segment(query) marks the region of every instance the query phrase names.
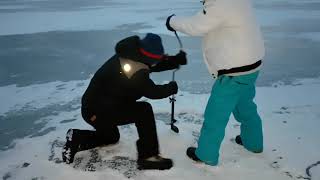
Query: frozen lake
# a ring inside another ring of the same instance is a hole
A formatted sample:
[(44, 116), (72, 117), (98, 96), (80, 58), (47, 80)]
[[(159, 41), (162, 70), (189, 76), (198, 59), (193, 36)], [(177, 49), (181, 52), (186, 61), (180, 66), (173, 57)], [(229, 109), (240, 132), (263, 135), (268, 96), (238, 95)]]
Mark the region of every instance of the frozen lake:
[[(59, 160), (66, 130), (71, 127), (88, 128), (82, 119), (80, 113), (80, 98), (86, 87), (92, 74), (114, 53), (114, 45), (122, 38), (136, 34), (142, 37), (147, 32), (158, 33), (163, 39), (166, 51), (171, 55), (179, 51), (178, 43), (173, 33), (167, 31), (164, 24), (167, 16), (173, 13), (180, 15), (191, 15), (198, 11), (202, 4), (197, 0), (161, 0), (161, 2), (149, 0), (26, 0), (0, 0), (0, 7), (0, 163), (0, 176), (4, 179), (50, 179), (61, 173), (60, 179), (76, 179), (101, 178), (114, 179), (113, 175), (123, 180), (117, 171), (106, 169), (92, 174), (72, 169), (67, 166), (52, 162)], [(316, 179), (320, 177), (319, 144), (317, 137), (320, 116), (319, 112), (320, 66), (320, 0), (253, 0), (257, 15), (265, 38), (266, 55), (258, 84), (256, 100), (264, 122), (266, 133), (266, 150), (261, 157), (248, 155), (238, 147), (234, 147), (230, 140), (239, 132), (239, 126), (232, 118), (226, 136), (225, 153), (222, 168), (212, 171), (202, 167), (186, 173), (185, 169), (194, 167), (181, 153), (197, 134), (203, 119), (203, 112), (213, 81), (202, 60), (200, 38), (180, 35), (188, 56), (189, 64), (178, 71), (177, 76), (180, 91), (177, 97), (177, 116), (182, 133), (174, 137), (169, 134), (165, 123), (169, 119), (170, 105), (167, 99), (152, 102), (159, 127), (159, 137), (165, 139), (164, 153), (175, 152), (171, 155), (178, 164), (177, 169), (168, 172), (175, 178), (180, 178), (184, 173), (184, 178), (191, 179), (205, 175), (204, 179), (232, 179), (236, 176), (247, 180), (261, 178), (261, 172), (265, 172), (263, 179)], [(129, 153), (130, 161), (135, 158), (134, 146), (124, 141), (119, 143), (122, 151)], [(170, 80), (171, 72), (153, 74), (154, 79), (159, 83)], [(126, 138), (134, 136), (135, 129), (131, 126), (123, 128)], [(141, 174), (144, 179), (163, 178), (158, 174)], [(308, 167), (313, 176), (305, 172)], [(175, 147), (177, 141), (183, 142)], [(108, 159), (110, 154), (104, 154)], [(304, 81), (296, 80), (308, 78)]]
[[(190, 15), (194, 13), (201, 7), (200, 3), (187, 0), (171, 1), (154, 6), (154, 2), (143, 0), (133, 2), (128, 0), (114, 1), (64, 1), (60, 0), (38, 1), (27, 1), (18, 0), (14, 1), (0, 1), (0, 19), (1, 23), (0, 34), (0, 86), (15, 84), (21, 86), (58, 80), (63, 81), (88, 79), (107, 58), (113, 55), (115, 43), (124, 37), (135, 34), (143, 36), (145, 32), (153, 32), (158, 33), (162, 36), (166, 51), (171, 54), (178, 52), (178, 44), (173, 34), (167, 31), (164, 25), (166, 17), (173, 13), (180, 15)], [(312, 78), (320, 76), (320, 22), (320, 1), (273, 1), (255, 0), (256, 12), (264, 34), (267, 51), (262, 72), (258, 82), (258, 86), (267, 86), (280, 81), (287, 84), (298, 78)], [(189, 64), (179, 71), (177, 75), (181, 90), (197, 93), (209, 92), (213, 81), (206, 68), (202, 59), (200, 38), (183, 36), (182, 40), (189, 59)], [(170, 80), (170, 72), (153, 75), (158, 82)]]

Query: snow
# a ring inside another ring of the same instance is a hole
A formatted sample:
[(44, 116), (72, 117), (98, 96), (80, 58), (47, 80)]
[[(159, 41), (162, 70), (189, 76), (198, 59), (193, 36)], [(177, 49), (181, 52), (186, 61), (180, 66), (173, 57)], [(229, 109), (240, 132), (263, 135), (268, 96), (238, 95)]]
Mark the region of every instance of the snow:
[[(222, 146), (219, 166), (213, 167), (193, 162), (184, 155), (187, 147), (195, 145), (200, 131), (204, 108), (209, 94), (191, 94), (187, 92), (181, 92), (177, 95), (176, 110), (177, 125), (180, 130), (179, 134), (173, 133), (164, 121), (169, 119), (170, 105), (167, 99), (153, 101), (147, 100), (153, 105), (157, 121), (158, 133), (162, 155), (173, 159), (175, 164), (171, 170), (163, 171), (138, 171), (135, 167), (136, 152), (135, 143), (137, 132), (133, 125), (121, 127), (121, 138), (119, 143), (113, 146), (102, 147), (87, 151), (81, 152), (76, 155), (80, 162), (69, 165), (61, 163), (61, 147), (65, 140), (65, 134), (68, 128), (91, 129), (81, 118), (79, 109), (68, 111), (62, 111), (49, 117), (50, 120), (43, 129), (53, 127), (57, 129), (42, 136), (33, 137), (29, 136), (21, 139), (16, 139), (14, 148), (0, 152), (0, 176), (10, 179), (30, 179), (34, 178), (43, 179), (110, 179), (121, 180), (130, 178), (134, 179), (199, 179), (204, 180), (208, 179), (225, 180), (237, 178), (249, 180), (258, 179), (264, 180), (275, 179), (312, 179), (305, 172), (308, 167), (313, 180), (320, 179), (320, 165), (315, 165), (320, 159), (319, 151), (320, 147), (318, 128), (320, 124), (320, 98), (317, 94), (320, 90), (320, 79), (307, 79), (300, 80), (289, 86), (276, 84), (271, 87), (258, 87), (256, 100), (263, 121), (265, 141), (265, 151), (261, 154), (253, 154), (236, 145), (232, 140), (239, 132), (239, 125), (232, 116), (227, 128), (225, 139)], [(39, 108), (53, 103), (62, 104), (75, 99), (79, 99), (87, 85), (89, 81), (71, 81), (69, 82), (55, 82), (24, 87), (7, 86), (0, 88), (0, 94), (5, 98), (17, 94), (17, 98), (12, 98), (6, 106), (1, 105), (1, 112), (4, 116), (9, 110), (22, 108), (27, 104), (34, 108)], [(61, 124), (61, 120), (76, 118), (76, 121)], [(118, 163), (120, 168), (116, 169), (113, 163)], [(92, 160), (94, 154), (98, 156)], [(31, 92), (37, 89), (37, 93)]]

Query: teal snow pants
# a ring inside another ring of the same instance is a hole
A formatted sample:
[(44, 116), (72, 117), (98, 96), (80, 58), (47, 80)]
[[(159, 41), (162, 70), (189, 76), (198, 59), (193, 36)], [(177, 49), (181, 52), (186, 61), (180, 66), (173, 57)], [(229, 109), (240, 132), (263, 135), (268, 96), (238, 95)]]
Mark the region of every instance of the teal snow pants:
[(204, 117), (204, 122), (201, 131), (196, 152), (197, 157), (205, 163), (213, 166), (218, 164), (219, 156), (219, 151), (222, 140), (224, 139), (226, 126), (232, 113), (237, 121), (241, 123), (241, 131), (240, 135), (244, 146), (247, 150), (254, 152), (263, 152), (263, 140), (262, 123), (257, 111), (257, 107), (253, 100), (255, 96), (255, 83), (258, 76), (259, 72), (255, 72), (247, 75), (233, 76), (227, 76), (225, 75), (219, 76), (213, 86), (212, 91), (205, 110)]

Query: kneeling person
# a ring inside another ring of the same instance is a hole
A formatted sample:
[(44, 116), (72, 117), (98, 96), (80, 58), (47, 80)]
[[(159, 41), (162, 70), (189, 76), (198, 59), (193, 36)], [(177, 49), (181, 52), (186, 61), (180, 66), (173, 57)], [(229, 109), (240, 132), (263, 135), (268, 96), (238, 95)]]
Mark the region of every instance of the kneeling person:
[(137, 36), (132, 36), (124, 39), (117, 43), (115, 48), (116, 54), (112, 57), (96, 72), (91, 80), (89, 85), (82, 98), (82, 116), (85, 121), (94, 127), (95, 131), (74, 129), (69, 129), (67, 133), (67, 140), (62, 153), (63, 161), (68, 164), (73, 162), (74, 157), (77, 152), (94, 148), (99, 146), (117, 143), (120, 137), (118, 126), (134, 123), (137, 129), (139, 137), (136, 143), (138, 154), (138, 159), (137, 163), (139, 169), (169, 169), (174, 165), (171, 159), (164, 158), (159, 155), (159, 147), (156, 129), (156, 125), (152, 106), (147, 102), (136, 101), (143, 96), (152, 99), (161, 99), (177, 93), (178, 89), (177, 83), (173, 81), (163, 85), (157, 85), (150, 79), (149, 74), (152, 72), (158, 72), (177, 68), (181, 65), (186, 65), (186, 55), (182, 50), (176, 56), (169, 56), (165, 55), (161, 39), (158, 35), (148, 33), (145, 38), (141, 39)]

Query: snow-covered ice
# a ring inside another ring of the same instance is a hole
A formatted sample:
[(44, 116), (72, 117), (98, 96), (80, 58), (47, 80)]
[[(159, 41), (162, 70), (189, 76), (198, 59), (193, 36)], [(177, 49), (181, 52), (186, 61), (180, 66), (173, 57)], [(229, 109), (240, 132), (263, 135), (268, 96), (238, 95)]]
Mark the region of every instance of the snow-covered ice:
[[(236, 178), (249, 180), (258, 179), (319, 179), (320, 170), (318, 162), (320, 158), (319, 150), (320, 146), (318, 128), (320, 124), (320, 98), (317, 94), (320, 90), (320, 79), (307, 79), (301, 80), (290, 86), (276, 84), (272, 87), (258, 87), (256, 101), (259, 106), (259, 111), (263, 120), (265, 144), (265, 151), (261, 154), (252, 154), (234, 143), (233, 139), (239, 132), (239, 125), (232, 117), (228, 125), (225, 138), (222, 146), (219, 166), (215, 167), (194, 163), (185, 156), (186, 147), (196, 144), (203, 117), (203, 111), (209, 94), (191, 94), (187, 92), (178, 92), (176, 108), (176, 118), (180, 121), (177, 125), (180, 130), (179, 134), (173, 133), (165, 122), (169, 121), (170, 105), (167, 99), (156, 101), (147, 100), (154, 105), (162, 154), (167, 157), (173, 158), (175, 165), (170, 171), (137, 171), (135, 164), (136, 156), (135, 141), (137, 137), (136, 128), (132, 125), (121, 127), (121, 139), (117, 145), (98, 148), (91, 150), (77, 153), (75, 163), (68, 165), (61, 163), (61, 148), (65, 140), (65, 134), (68, 128), (92, 129), (81, 119), (79, 107), (71, 111), (62, 111), (49, 117), (50, 119), (42, 130), (52, 127), (56, 130), (37, 136), (30, 136), (14, 140), (15, 147), (0, 153), (0, 175), (5, 179), (30, 179), (34, 178), (43, 179), (125, 179), (129, 178), (136, 179), (219, 179), (223, 180)], [(15, 108), (20, 108), (27, 104), (35, 108), (40, 108), (51, 103), (63, 104), (74, 99), (79, 99), (89, 81), (72, 81), (70, 82), (57, 82), (21, 87), (8, 86), (0, 88), (0, 94), (4, 97), (9, 97), (17, 93), (20, 97), (28, 97), (28, 99), (13, 101), (5, 107), (0, 107), (3, 114)], [(65, 120), (73, 118), (77, 120), (61, 123)], [(29, 93), (33, 89), (37, 89), (39, 93)], [(44, 103), (48, 96), (50, 100)]]

